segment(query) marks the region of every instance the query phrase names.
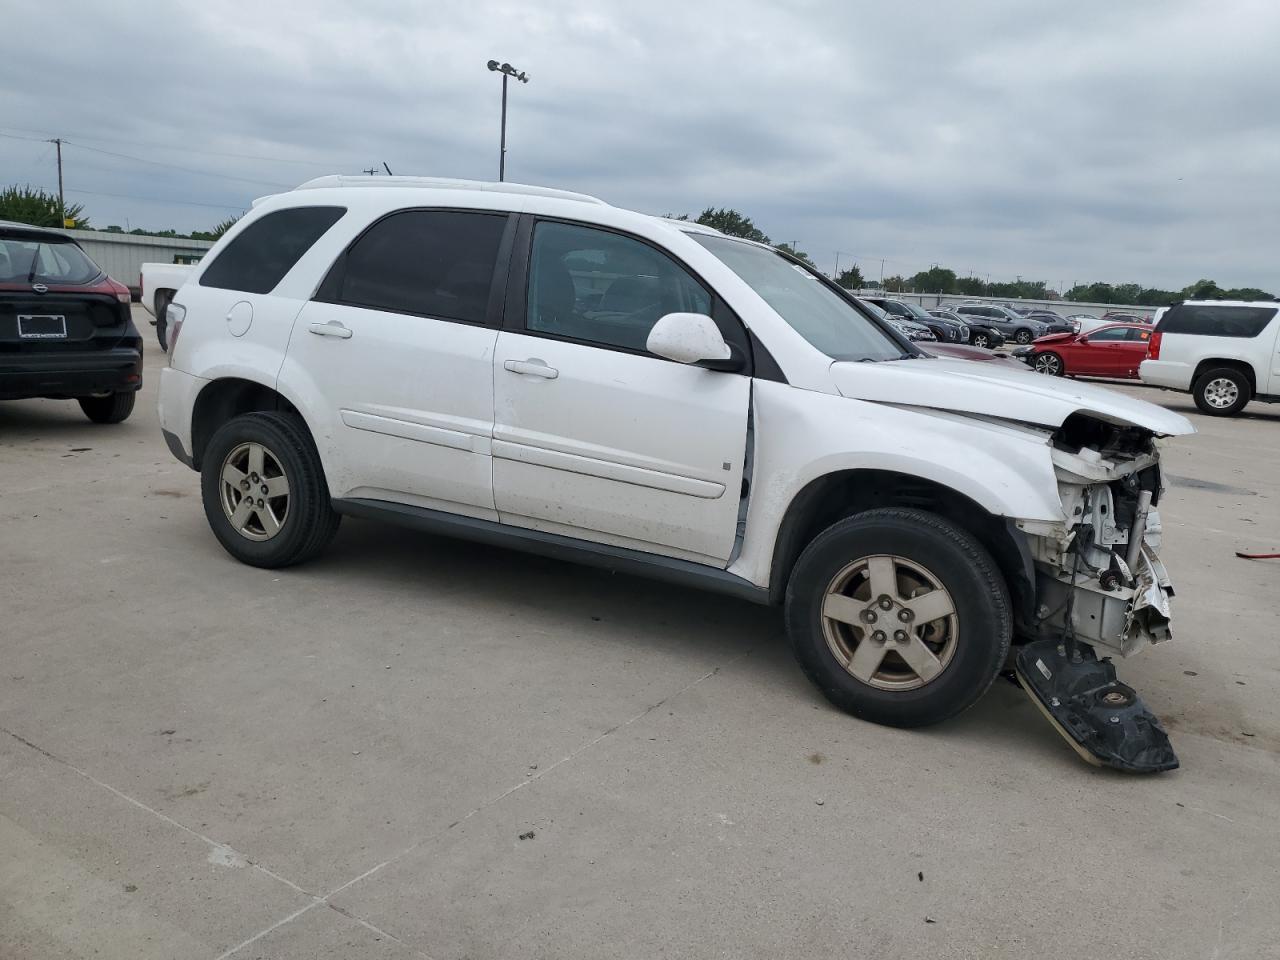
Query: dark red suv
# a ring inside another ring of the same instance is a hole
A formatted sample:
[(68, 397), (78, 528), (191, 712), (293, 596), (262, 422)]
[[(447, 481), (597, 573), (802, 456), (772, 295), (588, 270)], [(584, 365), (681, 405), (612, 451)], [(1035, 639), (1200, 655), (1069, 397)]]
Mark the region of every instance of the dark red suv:
[(96, 423), (117, 423), (129, 417), (142, 381), (142, 340), (131, 319), (129, 290), (107, 276), (70, 236), (25, 225), (0, 222), (0, 400), (42, 397), (77, 400), (85, 414)]

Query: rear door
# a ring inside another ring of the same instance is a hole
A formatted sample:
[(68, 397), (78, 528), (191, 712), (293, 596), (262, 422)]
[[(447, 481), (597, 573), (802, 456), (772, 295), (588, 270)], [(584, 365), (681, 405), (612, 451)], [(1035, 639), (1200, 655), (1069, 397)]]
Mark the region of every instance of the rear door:
[(396, 501), (495, 520), (489, 455), (493, 421), (493, 355), (514, 218), (502, 211), (416, 209), (395, 211), (372, 224), (344, 251), (295, 323), (280, 381), (306, 400), (333, 496)]
[(528, 218), (524, 232), (532, 236), (513, 262), (511, 292), (495, 358), (494, 496), (502, 522), (722, 566), (726, 565), (735, 539), (744, 466), (750, 387), (748, 374), (720, 372), (658, 358), (645, 350), (648, 333), (660, 316), (676, 311), (711, 314), (728, 340), (745, 344), (745, 332), (709, 288), (667, 253), (645, 240), (593, 226)]
[(1072, 372), (1087, 375), (1114, 377), (1122, 377), (1129, 364), (1129, 359), (1135, 345), (1128, 340), (1128, 328), (1119, 326), (1111, 326), (1100, 329), (1089, 334), (1085, 348), (1078, 351), (1080, 362), (1078, 369)]

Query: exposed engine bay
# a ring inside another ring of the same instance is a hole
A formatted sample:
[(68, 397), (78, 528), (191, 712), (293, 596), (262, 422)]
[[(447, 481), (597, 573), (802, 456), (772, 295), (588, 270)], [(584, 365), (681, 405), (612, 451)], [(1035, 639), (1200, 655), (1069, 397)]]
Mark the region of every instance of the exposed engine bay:
[(1162, 728), (1132, 690), (1117, 681), (1110, 657), (1126, 657), (1170, 638), (1172, 584), (1158, 556), (1161, 528), (1158, 506), (1163, 486), (1155, 440), (1151, 432), (1075, 413), (1051, 437), (1051, 452), (1065, 523), (1018, 523), (1028, 539), (1036, 574), (1036, 636), (1019, 657), (1018, 674), (1023, 686), (1059, 730), (1089, 761), (1136, 772), (1153, 772), (1178, 766)]

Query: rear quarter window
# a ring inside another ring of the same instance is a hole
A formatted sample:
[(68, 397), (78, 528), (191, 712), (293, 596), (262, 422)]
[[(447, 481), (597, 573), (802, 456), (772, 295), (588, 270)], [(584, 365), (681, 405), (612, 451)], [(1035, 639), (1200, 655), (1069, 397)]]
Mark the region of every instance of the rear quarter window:
[(1162, 334), (1184, 334), (1225, 337), (1250, 338), (1258, 336), (1275, 316), (1278, 308), (1269, 307), (1222, 306), (1193, 304), (1180, 304), (1169, 309), (1159, 321), (1158, 328)]
[(201, 286), (262, 294), (269, 293), (320, 237), (346, 212), (346, 208), (331, 206), (289, 208), (269, 213), (247, 225), (205, 269), (199, 281)]

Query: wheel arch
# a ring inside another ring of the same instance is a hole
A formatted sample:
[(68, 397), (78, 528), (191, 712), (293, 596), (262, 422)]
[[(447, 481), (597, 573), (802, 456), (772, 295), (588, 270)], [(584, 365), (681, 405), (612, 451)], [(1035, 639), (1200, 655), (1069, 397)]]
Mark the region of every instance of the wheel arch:
[(191, 426), (192, 456), (194, 469), (201, 469), (203, 455), (209, 441), (218, 429), (231, 418), (245, 413), (271, 411), (288, 412), (305, 421), (297, 407), (270, 385), (246, 377), (229, 376), (211, 380), (197, 395), (193, 406)]
[(860, 468), (835, 471), (813, 479), (794, 496), (784, 514), (775, 539), (769, 579), (769, 603), (781, 604), (793, 567), (806, 546), (825, 529), (844, 518), (876, 508), (894, 506), (921, 509), (939, 515), (974, 536), (990, 552), (1009, 588), (1017, 628), (1030, 623), (1034, 617), (1035, 577), (1027, 540), (1010, 519), (995, 514), (966, 494), (937, 481), (892, 470)]
[(1203, 375), (1213, 369), (1232, 369), (1244, 374), (1249, 384), (1251, 393), (1257, 394), (1257, 379), (1256, 372), (1252, 364), (1248, 361), (1236, 358), (1218, 357), (1212, 357), (1198, 361), (1191, 378), (1191, 385), (1193, 389)]

